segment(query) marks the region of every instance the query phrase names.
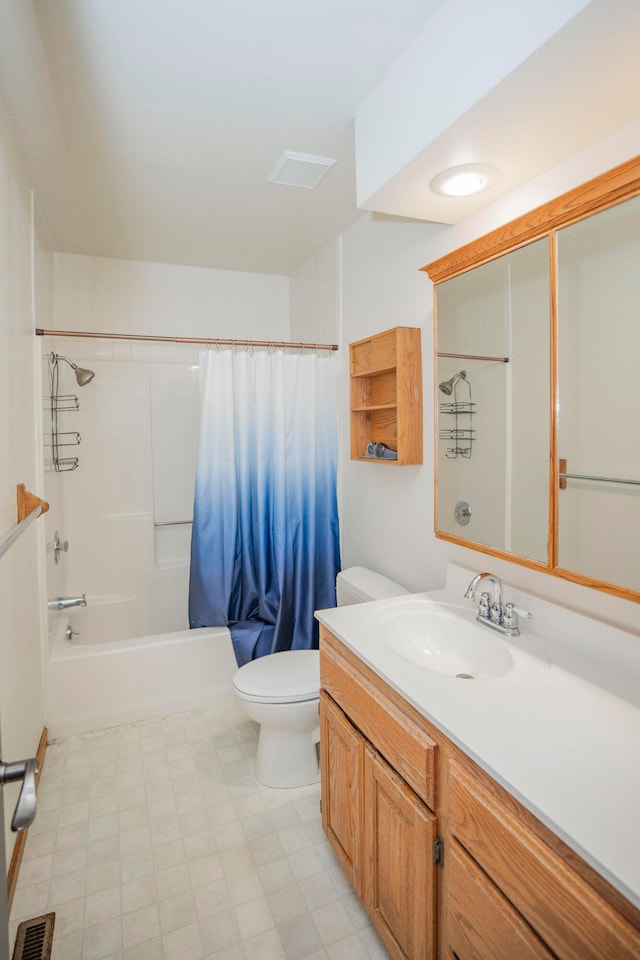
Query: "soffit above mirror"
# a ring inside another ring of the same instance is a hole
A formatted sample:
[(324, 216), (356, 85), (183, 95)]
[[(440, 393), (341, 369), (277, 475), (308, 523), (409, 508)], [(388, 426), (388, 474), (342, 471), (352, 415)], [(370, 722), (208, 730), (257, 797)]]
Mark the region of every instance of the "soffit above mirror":
[(562, 227), (636, 195), (640, 192), (640, 155), (563, 194), (487, 234), (443, 256), (421, 268), (434, 283), (439, 283)]
[[(447, 224), (459, 223), (477, 211), (637, 119), (638, 113), (640, 6), (631, 2), (565, 0), (555, 3), (512, 2), (501, 0), (484, 5), (447, 0), (356, 113), (356, 164), (358, 205), (363, 209)], [(500, 175), (491, 188), (469, 197), (441, 197), (429, 187), (433, 180), (444, 169), (473, 162), (491, 165)]]

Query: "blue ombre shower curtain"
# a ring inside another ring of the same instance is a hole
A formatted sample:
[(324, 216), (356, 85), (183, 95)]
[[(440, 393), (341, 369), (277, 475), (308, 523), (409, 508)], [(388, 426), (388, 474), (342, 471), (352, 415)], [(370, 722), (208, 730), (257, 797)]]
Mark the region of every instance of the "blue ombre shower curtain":
[(318, 646), (318, 635), (313, 610), (335, 605), (335, 578), (339, 568), (339, 535), (336, 492), (337, 428), (335, 357), (332, 353), (224, 350), (200, 354), (201, 420), (191, 551), (189, 611), (190, 627), (229, 625), (239, 665), (270, 652)]

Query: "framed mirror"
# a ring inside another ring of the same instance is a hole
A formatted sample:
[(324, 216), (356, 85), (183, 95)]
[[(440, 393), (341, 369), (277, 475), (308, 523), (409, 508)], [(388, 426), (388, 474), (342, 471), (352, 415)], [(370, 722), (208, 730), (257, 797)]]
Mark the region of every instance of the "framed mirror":
[(438, 285), (436, 292), (437, 341), (437, 434), (436, 457), (437, 483), (436, 530), (542, 563), (548, 561), (548, 453), (550, 442), (550, 389), (549, 244), (545, 237)]
[(640, 305), (640, 156), (423, 268), (433, 281), (436, 334), (435, 384), (437, 420), (435, 436), (436, 491), (435, 536), (640, 602), (640, 430), (635, 422), (640, 405), (640, 379), (637, 368), (637, 321)]
[(638, 322), (640, 307), (640, 197), (635, 197), (560, 230), (557, 239), (558, 285), (558, 452), (563, 476), (559, 479), (557, 549), (557, 567), (631, 589), (640, 590), (640, 352), (638, 348)]

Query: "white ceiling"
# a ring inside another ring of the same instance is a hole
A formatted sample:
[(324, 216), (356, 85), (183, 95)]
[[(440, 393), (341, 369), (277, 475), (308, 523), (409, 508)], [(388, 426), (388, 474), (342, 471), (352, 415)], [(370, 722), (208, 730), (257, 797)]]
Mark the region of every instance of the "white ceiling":
[[(17, 0), (0, 0), (0, 93), (11, 116), (56, 249), (105, 256), (207, 266), (288, 275), (356, 220), (354, 117), (385, 99), (385, 90), (403, 62), (447, 20), (462, 25), (461, 12), (479, 14), (476, 0), (270, 0)], [(450, 120), (362, 205), (386, 213), (451, 223), (640, 116), (640, 2), (632, 0), (516, 0), (531, 19), (561, 2), (567, 10), (585, 8), (465, 111)], [(502, 175), (500, 184), (478, 201), (443, 201), (426, 191), (430, 178), (442, 167), (475, 160), (495, 165)], [(314, 191), (267, 182), (282, 150), (332, 157), (337, 161)], [(463, 70), (452, 39), (437, 79), (405, 113), (411, 125), (452, 91)], [(514, 43), (518, 24), (525, 33), (527, 21), (512, 17), (504, 36), (491, 28), (495, 51)], [(502, 25), (510, 0), (484, 0), (483, 9)], [(382, 122), (377, 136), (399, 143), (403, 131)], [(477, 31), (478, 50), (491, 59), (489, 39)]]
[[(23, 147), (56, 248), (108, 256), (288, 274), (357, 219), (353, 128), (355, 111), (444, 0), (270, 0), (32, 0), (0, 0), (0, 90), (11, 114), (21, 119)], [(331, 157), (338, 161), (315, 190), (286, 187), (267, 180), (283, 150)]]

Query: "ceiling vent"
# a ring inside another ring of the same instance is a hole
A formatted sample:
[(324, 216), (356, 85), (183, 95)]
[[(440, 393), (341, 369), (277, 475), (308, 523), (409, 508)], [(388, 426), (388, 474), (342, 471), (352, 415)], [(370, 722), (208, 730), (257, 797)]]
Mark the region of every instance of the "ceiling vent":
[(278, 184), (312, 189), (316, 187), (329, 168), (337, 162), (335, 159), (292, 152), (285, 150), (278, 160), (268, 180)]

